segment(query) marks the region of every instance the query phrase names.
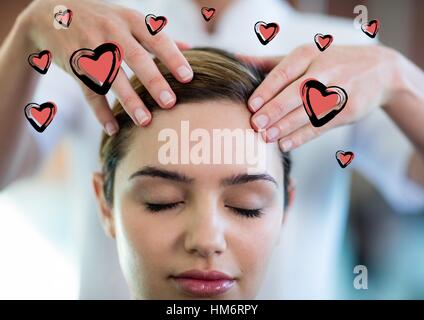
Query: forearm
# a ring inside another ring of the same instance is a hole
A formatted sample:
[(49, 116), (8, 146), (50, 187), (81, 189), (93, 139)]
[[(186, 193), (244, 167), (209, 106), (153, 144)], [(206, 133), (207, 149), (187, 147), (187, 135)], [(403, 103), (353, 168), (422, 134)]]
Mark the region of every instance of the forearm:
[(3, 76), (0, 80), (0, 163), (0, 187), (4, 186), (6, 177), (11, 170), (14, 163), (16, 163), (16, 157), (25, 123), (24, 108), (33, 94), (37, 80), (39, 76), (31, 68), (27, 62), (27, 57), (32, 51), (37, 49), (31, 47), (30, 41), (26, 38), (27, 32), (21, 18), (19, 17), (12, 30), (3, 43), (0, 49), (0, 66)]
[(411, 159), (408, 172), (410, 178), (424, 187), (424, 72), (418, 67), (402, 56), (398, 56), (394, 64), (396, 71), (395, 73), (394, 86), (395, 87), (390, 96), (389, 103), (384, 107), (385, 111), (415, 146), (415, 152), (411, 155)]

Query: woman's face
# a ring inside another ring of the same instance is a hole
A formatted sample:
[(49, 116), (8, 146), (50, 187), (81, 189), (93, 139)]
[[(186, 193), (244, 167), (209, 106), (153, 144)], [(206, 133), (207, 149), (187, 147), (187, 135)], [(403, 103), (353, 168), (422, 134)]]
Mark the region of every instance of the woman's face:
[[(117, 166), (114, 184), (114, 203), (110, 211), (102, 208), (102, 218), (107, 230), (116, 240), (121, 266), (134, 298), (145, 299), (185, 299), (202, 298), (225, 299), (253, 299), (260, 286), (272, 251), (277, 242), (283, 221), (284, 201), (283, 170), (280, 153), (277, 144), (266, 144), (260, 139), (260, 146), (266, 151), (256, 154), (257, 160), (265, 160), (266, 166), (252, 172), (252, 165), (244, 161), (235, 161), (236, 148), (220, 149), (224, 153), (231, 150), (233, 159), (224, 163), (222, 154), (220, 160), (212, 161), (217, 149), (212, 146), (214, 132), (227, 133), (234, 129), (250, 130), (250, 114), (244, 105), (231, 102), (216, 102), (181, 104), (170, 110), (156, 113), (151, 124), (144, 128), (135, 128), (129, 141), (128, 150)], [(195, 274), (181, 275), (181, 273), (194, 270), (206, 272), (216, 271), (226, 274), (228, 278), (215, 274), (214, 280), (197, 279)], [(209, 152), (211, 161), (196, 162), (195, 154), (199, 155), (199, 149), (181, 150), (201, 143), (203, 148), (203, 156)], [(201, 142), (197, 131), (197, 140), (186, 133), (195, 134), (197, 128), (203, 128), (203, 141), (209, 135), (210, 149), (205, 141)], [(163, 157), (165, 148), (168, 156), (174, 157), (170, 164)], [(173, 140), (169, 137), (170, 129), (175, 133)], [(253, 143), (246, 138), (244, 144)]]

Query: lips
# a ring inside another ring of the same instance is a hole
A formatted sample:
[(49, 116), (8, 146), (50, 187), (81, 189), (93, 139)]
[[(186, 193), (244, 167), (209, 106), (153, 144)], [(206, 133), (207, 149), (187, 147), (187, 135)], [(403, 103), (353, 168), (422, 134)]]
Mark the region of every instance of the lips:
[(232, 277), (224, 273), (217, 271), (210, 271), (190, 270), (171, 277), (174, 281), (178, 289), (189, 295), (197, 297), (210, 297), (225, 293), (232, 288), (235, 283), (235, 278)]

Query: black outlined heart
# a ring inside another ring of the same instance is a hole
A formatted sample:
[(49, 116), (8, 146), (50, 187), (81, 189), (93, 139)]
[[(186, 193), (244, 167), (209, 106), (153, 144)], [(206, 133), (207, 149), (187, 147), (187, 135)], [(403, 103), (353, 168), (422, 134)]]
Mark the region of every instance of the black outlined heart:
[(324, 125), (334, 118), (338, 113), (342, 111), (346, 104), (348, 99), (346, 91), (340, 87), (334, 86), (327, 87), (316, 79), (307, 79), (302, 83), (300, 92), (305, 110), (306, 111), (312, 125), (316, 127), (319, 127)]
[(265, 45), (269, 43), (278, 33), (280, 29), (280, 28), (278, 24), (273, 22), (269, 23), (266, 23), (262, 21), (257, 21), (254, 27), (255, 34), (257, 35), (257, 36), (262, 45)]
[(319, 33), (314, 36), (314, 40), (319, 50), (322, 52), (330, 46), (333, 40), (332, 34), (331, 36), (330, 34), (324, 35)]
[(380, 23), (378, 19), (377, 21), (376, 19), (362, 24), (361, 27), (362, 31), (368, 36), (371, 38), (375, 38), (378, 32), (380, 27)]
[(156, 16), (152, 14), (148, 14), (145, 18), (145, 22), (148, 30), (152, 36), (156, 35), (158, 33), (166, 26), (167, 22), (167, 21), (166, 17), (162, 16)]
[(57, 22), (62, 26), (66, 28), (69, 28), (70, 25), (72, 20), (73, 14), (73, 12), (69, 9), (64, 10), (66, 11), (60, 11), (56, 13), (55, 13), (54, 17)]
[(104, 95), (108, 92), (119, 71), (123, 56), (122, 50), (118, 44), (114, 43), (104, 43), (93, 50), (85, 48), (75, 51), (70, 58), (70, 64), (73, 72), (81, 81), (97, 94)]
[(37, 53), (33, 53), (28, 56), (28, 61), (31, 66), (33, 69), (42, 74), (46, 74), (51, 64), (52, 59), (52, 55), (50, 51), (48, 50), (44, 50), (42, 51)]
[(25, 116), (29, 122), (37, 132), (41, 133), (47, 128), (53, 119), (57, 111), (56, 105), (52, 102), (47, 102), (40, 105), (34, 103), (30, 103), (25, 106), (24, 110)]
[(354, 158), (354, 153), (350, 151), (348, 151), (338, 150), (335, 155), (336, 158), (340, 166), (343, 168), (347, 167), (353, 160)]

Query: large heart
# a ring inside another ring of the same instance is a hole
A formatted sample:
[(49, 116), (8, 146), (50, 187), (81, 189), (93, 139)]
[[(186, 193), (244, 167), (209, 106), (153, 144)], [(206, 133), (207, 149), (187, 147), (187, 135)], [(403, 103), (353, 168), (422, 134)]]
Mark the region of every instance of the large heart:
[(27, 119), (37, 132), (42, 132), (46, 129), (53, 119), (57, 111), (56, 105), (52, 102), (47, 102), (40, 105), (35, 103), (31, 103), (25, 106), (24, 110), (25, 116)]
[(210, 21), (214, 15), (216, 11), (214, 8), (202, 7), (201, 11), (202, 15), (206, 21)]
[(44, 50), (38, 53), (33, 53), (28, 57), (28, 61), (31, 66), (38, 72), (42, 74), (46, 74), (50, 66), (52, 59), (52, 55), (50, 51), (48, 50)]
[(346, 105), (348, 97), (344, 89), (336, 86), (327, 87), (316, 79), (306, 79), (301, 86), (301, 94), (303, 105), (312, 125), (316, 127), (322, 126), (334, 118)]
[(371, 21), (364, 23), (361, 26), (362, 31), (368, 36), (371, 38), (375, 38), (378, 32), (380, 27), (380, 23), (379, 20), (371, 20)]
[(57, 22), (64, 27), (68, 28), (69, 27), (72, 20), (73, 14), (73, 12), (69, 9), (68, 9), (64, 11), (60, 11), (55, 14), (54, 17)]
[(152, 14), (148, 14), (145, 18), (145, 22), (148, 29), (151, 34), (151, 35), (155, 35), (161, 31), (166, 25), (167, 21), (166, 17), (162, 16), (156, 16)]
[(350, 151), (346, 151), (346, 152), (342, 150), (338, 150), (335, 155), (336, 158), (340, 166), (343, 168), (347, 167), (352, 161), (354, 158), (354, 153)]
[(323, 51), (330, 46), (333, 40), (333, 39), (332, 35), (328, 34), (327, 35), (319, 34), (319, 33), (315, 35), (314, 40), (318, 48), (321, 52)]
[(254, 26), (254, 30), (261, 44), (265, 45), (269, 43), (278, 33), (280, 29), (278, 24), (273, 22), (271, 23), (266, 23), (262, 21), (258, 21)]
[(112, 43), (104, 43), (93, 50), (84, 48), (76, 51), (73, 53), (70, 59), (70, 65), (75, 75), (85, 84), (91, 89), (98, 94), (105, 95), (109, 90), (118, 73), (122, 60), (123, 53), (118, 44)]

